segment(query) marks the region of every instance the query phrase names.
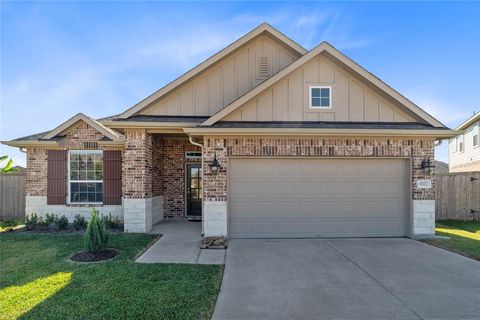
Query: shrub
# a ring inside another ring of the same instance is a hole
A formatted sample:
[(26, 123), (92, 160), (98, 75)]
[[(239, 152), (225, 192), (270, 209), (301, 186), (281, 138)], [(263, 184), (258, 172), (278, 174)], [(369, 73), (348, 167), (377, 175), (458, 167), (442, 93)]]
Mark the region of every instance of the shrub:
[(67, 229), (69, 224), (68, 219), (65, 215), (62, 215), (57, 221), (59, 229), (63, 229), (61, 230)]
[(92, 209), (91, 217), (86, 230), (84, 238), (84, 244), (85, 250), (93, 253), (97, 253), (102, 251), (106, 248), (109, 238), (109, 234), (105, 225), (104, 219), (101, 219), (99, 216), (98, 210)]
[(110, 213), (106, 216), (102, 216), (103, 222), (104, 220), (105, 226), (109, 229), (118, 229), (120, 225), (120, 221), (118, 217), (112, 217), (111, 213)]
[(87, 227), (87, 223), (85, 218), (79, 214), (76, 214), (73, 222), (72, 225), (75, 230), (82, 230), (86, 228)]
[(16, 220), (0, 220), (0, 227), (5, 229), (9, 232), (14, 230), (14, 226), (15, 228), (18, 224)]
[(47, 221), (42, 218), (44, 217), (38, 217), (37, 224), (37, 225), (39, 229), (43, 229), (43, 230), (48, 228), (49, 224)]
[(57, 224), (58, 220), (58, 217), (54, 214), (49, 214), (47, 213), (46, 215), (45, 222), (47, 225), (56, 224)]
[(30, 216), (26, 215), (25, 222), (25, 226), (27, 230), (34, 230), (38, 228), (38, 217), (36, 213), (32, 213)]

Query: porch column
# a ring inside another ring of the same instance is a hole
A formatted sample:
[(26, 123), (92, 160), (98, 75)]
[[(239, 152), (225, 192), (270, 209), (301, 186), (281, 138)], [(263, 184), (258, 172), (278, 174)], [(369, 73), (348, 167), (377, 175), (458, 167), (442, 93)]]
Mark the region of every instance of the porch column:
[[(227, 151), (223, 139), (205, 138), (204, 143), (203, 190), (204, 197), (203, 212), (203, 229), (205, 237), (227, 237)], [(212, 175), (209, 165), (213, 160), (215, 155), (220, 164), (221, 168), (217, 175)]]
[(123, 178), (124, 214), (124, 228), (125, 232), (147, 232), (151, 230), (152, 226), (152, 170), (153, 164), (152, 135), (145, 132), (145, 130), (140, 129), (138, 130), (125, 130), (125, 151), (122, 170)]
[[(430, 162), (434, 165), (434, 140), (415, 140), (415, 144), (412, 148), (412, 193), (411, 236), (414, 238), (430, 238), (434, 236), (435, 232), (435, 180), (433, 174), (425, 175), (421, 168), (421, 164), (423, 160), (430, 158)], [(431, 181), (431, 187), (419, 188), (417, 184), (418, 180), (427, 180)]]

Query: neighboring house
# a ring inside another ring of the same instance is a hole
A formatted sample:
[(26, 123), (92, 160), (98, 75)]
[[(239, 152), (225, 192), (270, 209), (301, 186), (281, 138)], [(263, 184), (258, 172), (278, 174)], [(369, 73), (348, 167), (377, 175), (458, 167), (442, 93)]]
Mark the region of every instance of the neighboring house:
[(449, 165), (446, 163), (441, 161), (437, 161), (436, 159), (435, 164), (435, 173), (437, 174), (448, 173), (449, 171)]
[(449, 168), (450, 172), (459, 172), (480, 171), (480, 112), (477, 112), (471, 117), (455, 129), (462, 133), (449, 140)]
[(433, 167), (435, 140), (453, 137), (454, 132), (326, 42), (308, 51), (267, 24), (263, 24), (120, 115), (95, 120), (80, 113), (51, 131), (4, 142), (8, 145), (27, 149), (27, 212), (66, 214), (70, 218), (79, 213), (87, 215), (91, 207), (120, 216), (126, 232), (148, 232), (161, 219), (202, 219), (203, 236), (242, 238), (289, 237), (319, 237), (421, 236), (434, 234), (435, 185), (428, 186), (433, 174), (425, 165), (430, 160)]

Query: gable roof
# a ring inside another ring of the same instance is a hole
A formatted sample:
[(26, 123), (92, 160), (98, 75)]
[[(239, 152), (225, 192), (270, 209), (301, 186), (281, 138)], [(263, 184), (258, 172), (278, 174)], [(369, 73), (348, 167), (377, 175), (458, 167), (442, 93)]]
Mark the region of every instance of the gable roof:
[(254, 38), (263, 33), (267, 33), (301, 55), (303, 55), (308, 51), (301, 46), (267, 23), (263, 23), (239, 39), (232, 43), (209, 58), (184, 74), (175, 80), (171, 82), (124, 112), (117, 117), (120, 119), (125, 119), (137, 113), (161, 97), (170, 92), (209, 67)]
[(105, 126), (100, 122), (89, 117), (82, 113), (79, 113), (74, 116), (57, 127), (46, 134), (40, 139), (47, 140), (52, 139), (57, 136), (62, 134), (72, 126), (78, 122), (83, 121), (104, 135), (112, 140), (116, 140), (121, 138), (120, 134), (109, 128)]
[(235, 110), (239, 107), (265, 90), (319, 54), (325, 52), (329, 54), (352, 70), (361, 77), (369, 82), (401, 104), (428, 123), (436, 127), (445, 127), (441, 122), (436, 119), (395, 90), (380, 79), (369, 72), (339, 51), (327, 42), (323, 42), (300, 58), (250, 91), (245, 94), (215, 114), (203, 123), (202, 126), (211, 126)]
[(461, 124), (455, 129), (457, 130), (462, 130), (467, 128), (472, 124), (477, 121), (480, 121), (480, 112), (477, 112), (473, 114), (473, 116), (468, 119)]

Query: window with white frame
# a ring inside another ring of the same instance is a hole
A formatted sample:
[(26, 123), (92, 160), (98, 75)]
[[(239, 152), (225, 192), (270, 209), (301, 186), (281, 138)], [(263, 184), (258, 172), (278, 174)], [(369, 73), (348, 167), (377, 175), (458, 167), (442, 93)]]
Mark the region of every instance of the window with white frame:
[(480, 127), (480, 123), (477, 123), (473, 128), (473, 146), (479, 146)]
[(463, 134), (457, 137), (458, 150), (459, 152), (463, 152), (464, 150), (464, 136)]
[(452, 152), (457, 152), (457, 138), (454, 138), (450, 139), (450, 144), (451, 152), (454, 153)]
[(68, 175), (69, 203), (103, 203), (103, 152), (100, 150), (73, 150), (69, 152), (68, 162), (69, 160), (68, 169), (69, 167)]
[(310, 108), (315, 109), (321, 109), (323, 108), (328, 109), (332, 107), (332, 88), (328, 86), (310, 86), (309, 88), (309, 92)]

